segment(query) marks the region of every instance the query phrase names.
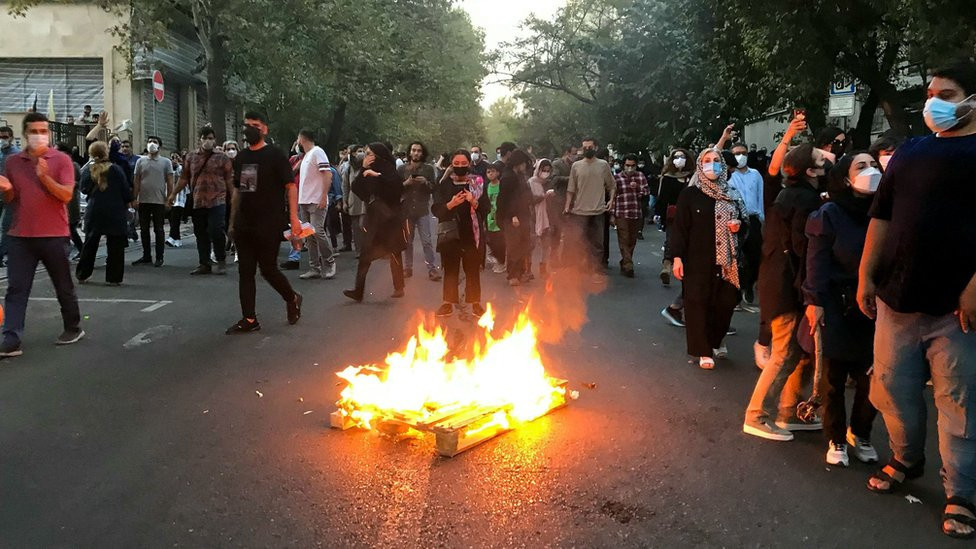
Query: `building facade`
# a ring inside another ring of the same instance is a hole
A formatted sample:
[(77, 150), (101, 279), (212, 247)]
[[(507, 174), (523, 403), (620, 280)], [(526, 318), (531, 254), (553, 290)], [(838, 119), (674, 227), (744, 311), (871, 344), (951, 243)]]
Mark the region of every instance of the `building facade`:
[[(195, 147), (197, 131), (211, 118), (206, 110), (206, 73), (202, 66), (203, 50), (193, 37), (171, 32), (164, 43), (149, 50), (122, 43), (111, 30), (127, 22), (92, 3), (41, 3), (30, 9), (24, 17), (11, 16), (5, 4), (0, 3), (0, 27), (8, 38), (0, 52), (0, 120), (12, 126), (19, 138), (21, 119), (32, 107), (43, 114), (53, 110), (56, 121), (65, 123), (71, 116), (79, 126), (85, 105), (91, 105), (93, 116), (104, 110), (109, 114), (109, 127), (123, 139), (131, 139), (135, 151), (142, 151), (148, 135), (157, 135), (162, 138), (164, 151), (176, 151)], [(164, 100), (157, 103), (153, 97), (152, 74), (156, 69), (162, 72), (165, 85)], [(225, 115), (229, 132), (240, 126), (240, 113), (233, 108)]]

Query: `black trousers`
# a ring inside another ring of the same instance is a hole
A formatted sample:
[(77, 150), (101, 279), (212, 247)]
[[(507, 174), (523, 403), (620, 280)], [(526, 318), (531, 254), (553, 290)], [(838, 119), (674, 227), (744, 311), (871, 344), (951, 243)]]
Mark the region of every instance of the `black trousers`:
[[(371, 254), (368, 247), (360, 253), (355, 283), (355, 292), (360, 295), (364, 294), (366, 278), (372, 262), (370, 258)], [(403, 290), (405, 285), (402, 258), (401, 253), (395, 253), (388, 256), (394, 288), (396, 290)]]
[(175, 206), (171, 208), (169, 216), (170, 230), (170, 238), (174, 240), (181, 240), (181, 226), (183, 218), (184, 208), (181, 206)]
[(331, 243), (334, 250), (339, 250), (337, 234), (342, 233), (343, 247), (351, 247), (352, 243), (352, 228), (350, 220), (345, 212), (341, 210), (337, 202), (330, 202), (326, 220), (326, 225)]
[(92, 276), (97, 253), (102, 236), (106, 236), (108, 253), (107, 258), (105, 280), (109, 283), (122, 283), (124, 275), (124, 253), (128, 241), (126, 235), (105, 235), (96, 231), (87, 233), (79, 262), (76, 267), (76, 277), (80, 280), (85, 280)]
[(465, 301), (470, 304), (481, 303), (481, 285), (480, 281), (481, 261), (481, 254), (478, 248), (470, 247), (463, 250), (459, 247), (453, 247), (441, 253), (441, 257), (444, 274), (443, 299), (445, 303), (459, 304), (460, 300), (459, 293), (460, 270), (463, 266), (465, 274)]
[(845, 443), (847, 425), (847, 418), (845, 400), (846, 382), (849, 375), (855, 382), (855, 392), (851, 410), (850, 427), (853, 434), (860, 438), (870, 439), (872, 427), (877, 411), (869, 401), (870, 377), (867, 372), (872, 364), (868, 363), (838, 360), (825, 357), (820, 385), (823, 407), (823, 433), (828, 442)]
[(225, 240), (226, 241), (225, 225), (227, 205), (223, 204), (207, 208), (196, 208), (192, 210), (192, 221), (197, 244), (199, 265), (209, 265), (211, 250), (213, 251), (218, 262), (223, 262), (226, 258)]
[(504, 264), (506, 260), (506, 254), (504, 232), (500, 231), (486, 231), (487, 247), (492, 257), (500, 263)]
[(163, 259), (165, 247), (165, 232), (166, 206), (163, 204), (149, 204), (141, 203), (139, 206), (139, 221), (143, 251), (143, 258), (152, 258), (151, 248), (150, 225), (151, 223), (155, 239), (155, 243), (156, 259)]
[(609, 264), (610, 246), (610, 214), (605, 212), (603, 223), (603, 235), (602, 264), (605, 268)]
[(528, 219), (520, 223), (519, 227), (515, 227), (510, 221), (502, 224), (504, 237), (507, 274), (508, 280), (518, 279), (527, 273), (528, 261), (531, 257), (530, 224)]
[(748, 233), (742, 245), (742, 250), (743, 260), (740, 266), (740, 284), (743, 289), (752, 288), (757, 281), (758, 277), (760, 260), (762, 255), (762, 246), (763, 242), (762, 233), (762, 223), (760, 219), (756, 214), (749, 217)]
[(713, 350), (720, 347), (730, 325), (734, 309), (740, 298), (738, 289), (715, 273), (709, 280), (702, 282), (691, 282), (686, 279), (682, 285), (688, 354), (697, 357), (712, 357)]
[[(235, 233), (235, 241), (239, 258), (239, 294), (243, 318), (251, 319), (256, 318), (255, 306), (256, 294), (256, 275), (259, 268), (263, 278), (277, 291), (284, 301), (289, 302), (295, 299), (295, 293), (285, 275), (279, 270), (277, 260), (281, 243), (280, 234), (263, 235), (251, 233)], [(217, 251), (223, 251), (221, 246)]]

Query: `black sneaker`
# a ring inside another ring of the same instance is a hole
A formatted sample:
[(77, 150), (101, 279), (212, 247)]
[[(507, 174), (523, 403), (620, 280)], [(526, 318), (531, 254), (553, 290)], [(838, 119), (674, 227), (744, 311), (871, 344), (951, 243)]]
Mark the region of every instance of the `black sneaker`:
[(151, 257), (143, 257), (131, 263), (131, 265), (135, 266), (142, 265), (149, 265), (153, 263), (153, 261)]
[(154, 263), (154, 267), (162, 267), (164, 263), (162, 258), (158, 258)]
[(212, 267), (209, 265), (205, 265), (201, 264), (190, 273), (192, 275), (208, 275), (212, 273)]
[(737, 335), (737, 331), (736, 328), (730, 326), (727, 331), (726, 335), (729, 336), (733, 336)]
[(301, 294), (295, 293), (295, 298), (287, 303), (287, 314), (288, 322), (291, 326), (297, 323), (301, 316), (301, 307), (303, 298), (302, 298)]
[(363, 295), (355, 290), (351, 289), (346, 289), (348, 290), (343, 290), (343, 295), (357, 302), (363, 302)]
[(476, 317), (480, 319), (486, 312), (483, 306), (479, 303), (471, 304), (472, 314)]
[(301, 267), (299, 261), (293, 261), (289, 260), (281, 263), (279, 267), (283, 270), (297, 270)]
[(403, 298), (405, 295), (404, 289), (396, 289), (391, 296), (393, 298)]
[(453, 305), (450, 303), (443, 303), (435, 312), (435, 316), (441, 317), (445, 317), (449, 316), (453, 314)]
[(230, 327), (224, 333), (228, 335), (240, 334), (258, 331), (262, 328), (260, 324), (257, 320), (250, 321), (242, 318), (242, 319)]
[(22, 348), (20, 343), (12, 343), (4, 342), (0, 347), (0, 357), (14, 357), (19, 356), (23, 354)]
[(60, 335), (56, 341), (56, 345), (71, 345), (81, 340), (86, 334), (82, 329), (78, 328), (73, 330), (66, 330)]
[(684, 327), (685, 325), (683, 319), (683, 311), (669, 306), (661, 311), (661, 315), (672, 325), (678, 327)]

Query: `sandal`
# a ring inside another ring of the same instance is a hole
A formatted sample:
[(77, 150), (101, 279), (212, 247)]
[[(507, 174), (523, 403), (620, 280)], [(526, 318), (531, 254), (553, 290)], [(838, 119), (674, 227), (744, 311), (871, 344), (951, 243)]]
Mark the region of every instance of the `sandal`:
[(700, 357), (699, 361), (699, 365), (701, 369), (708, 370), (713, 370), (715, 367), (715, 362), (713, 358), (707, 357)]
[[(942, 530), (944, 534), (950, 537), (958, 539), (973, 539), (976, 535), (976, 506), (972, 503), (961, 497), (954, 496), (947, 499), (944, 511), (942, 515)], [(945, 523), (950, 520), (952, 520), (963, 525), (968, 526), (974, 530), (964, 534), (956, 530), (947, 530)]]
[[(923, 458), (917, 463), (909, 467), (893, 458), (883, 467), (883, 468), (869, 478), (867, 485), (868, 489), (873, 492), (885, 494), (892, 493), (896, 487), (900, 485), (906, 480), (915, 479), (919, 478), (923, 475), (924, 469), (925, 459)], [(878, 480), (889, 483), (889, 487), (885, 489), (876, 488), (871, 482), (873, 480)]]

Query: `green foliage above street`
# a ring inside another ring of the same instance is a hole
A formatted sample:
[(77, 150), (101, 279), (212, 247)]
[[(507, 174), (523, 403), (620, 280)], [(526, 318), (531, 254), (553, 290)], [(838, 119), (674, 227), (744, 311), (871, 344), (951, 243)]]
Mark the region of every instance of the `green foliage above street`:
[[(300, 127), (317, 129), (330, 153), (341, 144), (386, 138), (396, 144), (418, 138), (427, 141), (432, 149), (449, 148), (481, 137), (480, 84), (487, 71), (482, 61), (483, 38), (464, 12), (450, 0), (170, 0), (97, 0), (99, 7), (120, 15), (125, 22), (115, 30), (126, 44), (147, 46), (164, 42), (170, 29), (196, 37), (205, 51), (204, 67), (208, 82), (208, 113), (223, 112), (229, 104), (238, 102), (269, 113), (273, 135), (289, 145)], [(38, 0), (15, 0), (8, 4), (9, 11), (27, 16)], [(223, 117), (211, 116), (216, 132), (223, 136)], [(240, 97), (229, 97), (230, 88), (241, 90)], [(239, 129), (227, 127), (227, 134), (233, 137)]]
[(836, 79), (853, 78), (860, 83), (865, 116), (851, 122), (857, 142), (863, 146), (869, 137), (875, 111), (880, 108), (891, 127), (902, 134), (914, 131), (912, 114), (924, 98), (915, 87), (903, 91), (899, 78), (918, 76), (953, 57), (976, 55), (976, 14), (970, 0), (569, 0), (551, 21), (531, 17), (522, 25), (529, 35), (506, 44), (492, 56), (496, 70), (510, 79), (523, 109), (509, 124), (518, 123), (517, 138), (539, 143), (541, 139), (572, 139), (591, 133), (617, 145), (618, 149), (648, 148), (659, 151), (675, 145), (698, 146), (717, 139), (726, 123), (745, 121), (775, 110), (805, 107), (814, 126), (824, 126), (828, 86)]

